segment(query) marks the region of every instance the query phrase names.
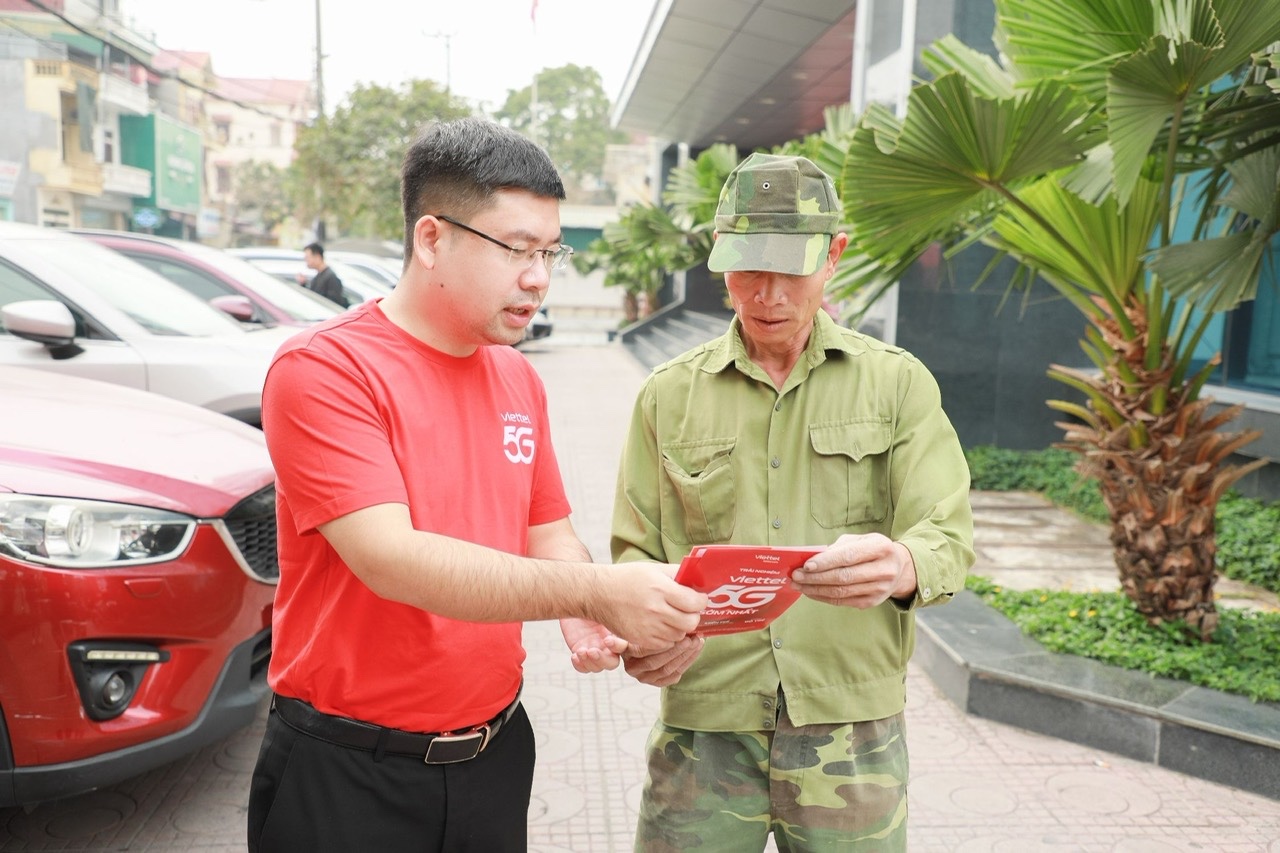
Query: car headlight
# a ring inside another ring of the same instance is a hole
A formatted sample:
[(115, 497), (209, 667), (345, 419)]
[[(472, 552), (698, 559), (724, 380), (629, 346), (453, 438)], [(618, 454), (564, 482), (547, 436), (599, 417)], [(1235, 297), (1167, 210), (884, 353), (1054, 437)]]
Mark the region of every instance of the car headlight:
[(131, 505), (85, 500), (23, 495), (0, 495), (0, 550), (19, 560), (62, 568), (88, 568), (117, 567), (167, 561), (182, 553), (193, 536), (197, 521), (192, 517), (164, 510)]

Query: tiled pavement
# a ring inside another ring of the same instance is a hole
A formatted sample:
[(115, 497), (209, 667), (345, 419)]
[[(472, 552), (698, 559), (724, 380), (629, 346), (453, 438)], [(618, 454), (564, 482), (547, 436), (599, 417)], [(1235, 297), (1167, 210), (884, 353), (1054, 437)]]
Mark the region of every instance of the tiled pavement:
[[(1280, 803), (1155, 766), (965, 714), (948, 701), (916, 664), (908, 678), (908, 736), (911, 749), (910, 847), (922, 853), (1035, 853), (1039, 851), (1113, 851), (1117, 853), (1225, 851), (1280, 853)], [(525, 629), (529, 658), (525, 702), (536, 731), (539, 756), (530, 817), (530, 849), (536, 853), (605, 853), (629, 850), (643, 769), (642, 747), (656, 708), (657, 692), (615, 672), (584, 677), (571, 669), (555, 624), (537, 622)], [(197, 851), (201, 853), (242, 853), (249, 776), (262, 730), (261, 718), (254, 726), (185, 760), (108, 789), (35, 808), (0, 810), (0, 851)], [(619, 345), (581, 341), (560, 345), (536, 344), (526, 351), (545, 379), (552, 404), (556, 445), (573, 505), (575, 526), (598, 560), (605, 560), (614, 470), (631, 401), (644, 372)]]

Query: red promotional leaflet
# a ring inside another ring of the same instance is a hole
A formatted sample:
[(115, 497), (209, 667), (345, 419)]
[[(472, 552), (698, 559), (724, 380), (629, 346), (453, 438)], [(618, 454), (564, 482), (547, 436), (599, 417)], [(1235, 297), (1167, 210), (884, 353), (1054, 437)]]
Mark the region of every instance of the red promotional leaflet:
[(780, 615), (799, 597), (800, 593), (790, 588), (788, 582), (791, 573), (809, 558), (821, 552), (823, 548), (720, 545), (697, 546), (683, 558), (675, 578), (678, 583), (708, 594), (709, 600), (695, 633), (703, 635), (728, 634), (764, 628)]

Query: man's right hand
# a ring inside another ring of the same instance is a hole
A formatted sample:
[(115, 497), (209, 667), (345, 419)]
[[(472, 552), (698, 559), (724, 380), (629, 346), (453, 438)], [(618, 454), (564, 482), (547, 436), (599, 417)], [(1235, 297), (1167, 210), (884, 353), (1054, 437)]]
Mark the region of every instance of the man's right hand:
[(676, 645), (661, 651), (649, 653), (639, 646), (628, 646), (621, 655), (626, 673), (642, 683), (659, 687), (665, 687), (678, 682), (683, 674), (696, 659), (705, 645), (705, 638), (701, 636), (688, 636), (681, 639)]
[(653, 562), (635, 562), (615, 565), (607, 572), (599, 612), (592, 617), (632, 645), (655, 650), (671, 647), (696, 629), (701, 611), (707, 606), (707, 595), (676, 583), (672, 578), (677, 567)]

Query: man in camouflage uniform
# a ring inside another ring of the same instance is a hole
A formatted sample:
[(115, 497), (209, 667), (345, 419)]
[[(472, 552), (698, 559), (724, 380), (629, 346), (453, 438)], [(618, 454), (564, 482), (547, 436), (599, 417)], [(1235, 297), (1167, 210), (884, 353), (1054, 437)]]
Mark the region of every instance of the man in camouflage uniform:
[(780, 850), (904, 851), (908, 765), (903, 722), (906, 668), (914, 646), (914, 608), (947, 601), (958, 591), (973, 560), (968, 468), (931, 373), (907, 352), (838, 326), (822, 308), (823, 291), (848, 243), (832, 181), (806, 158), (753, 154), (733, 171), (721, 192), (709, 269), (723, 273), (735, 313), (727, 333), (654, 369), (639, 392), (620, 467), (612, 536), (613, 559), (676, 563), (695, 546), (714, 543), (828, 547), (792, 576), (803, 597), (765, 629), (705, 638), (689, 637), (670, 649), (626, 649), (625, 668), (642, 682), (663, 686), (660, 718), (650, 735), (648, 768), (635, 847), (637, 851), (761, 851), (771, 831)]

